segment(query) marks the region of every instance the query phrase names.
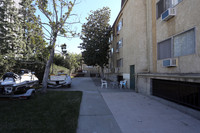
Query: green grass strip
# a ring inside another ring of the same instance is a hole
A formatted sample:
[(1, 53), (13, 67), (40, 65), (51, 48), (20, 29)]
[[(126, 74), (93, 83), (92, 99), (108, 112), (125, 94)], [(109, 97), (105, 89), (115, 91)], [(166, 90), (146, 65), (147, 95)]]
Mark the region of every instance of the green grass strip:
[(76, 133), (76, 128), (77, 128), (80, 106), (80, 105), (82, 97), (82, 92), (78, 91), (68, 92), (70, 91), (64, 92), (58, 92), (52, 91), (45, 94), (37, 94), (35, 95), (37, 96), (32, 99), (26, 100), (14, 100), (0, 101), (0, 133)]

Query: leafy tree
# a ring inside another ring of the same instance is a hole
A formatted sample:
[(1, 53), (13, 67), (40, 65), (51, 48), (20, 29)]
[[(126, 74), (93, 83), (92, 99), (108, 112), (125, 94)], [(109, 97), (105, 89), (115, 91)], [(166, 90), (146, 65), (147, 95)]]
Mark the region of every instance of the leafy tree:
[(103, 70), (105, 65), (107, 65), (109, 57), (108, 58), (109, 48), (109, 42), (110, 30), (111, 28), (108, 22), (109, 22), (110, 18), (110, 9), (107, 7), (102, 7), (104, 8), (95, 11), (91, 11), (91, 14), (85, 19), (87, 19), (87, 23), (84, 23), (82, 26), (82, 33), (81, 38), (83, 41), (84, 42), (80, 44), (82, 49), (84, 50), (83, 53), (83, 57), (84, 61), (87, 65), (94, 66), (98, 65), (100, 66), (102, 71), (102, 75), (104, 76)]
[[(19, 3), (15, 3), (14, 0), (1, 0), (0, 3), (0, 40), (1, 44), (0, 51), (0, 67), (1, 67), (0, 71), (0, 75), (8, 71), (18, 72), (20, 68), (25, 68), (30, 69), (37, 72), (37, 76), (40, 77), (39, 75), (44, 73), (43, 69), (42, 69), (46, 61), (46, 59), (49, 55), (48, 50), (46, 47), (47, 44), (43, 38), (43, 33), (42, 28), (38, 25), (39, 19), (34, 15), (35, 11), (35, 10), (32, 4), (32, 0), (23, 0)], [(20, 6), (16, 6), (16, 4), (20, 4)]]
[(70, 65), (69, 67), (69, 59), (59, 54), (55, 54), (54, 58), (53, 63), (59, 66), (62, 66), (69, 69)]
[(72, 71), (76, 71), (80, 66), (81, 62), (80, 64), (81, 58), (81, 54), (71, 53), (70, 53), (65, 57), (59, 54), (55, 54), (54, 58), (53, 63), (59, 66), (62, 66), (68, 69), (69, 69), (69, 73), (72, 73)]
[(64, 60), (64, 57), (63, 56), (59, 54), (55, 54), (54, 56), (53, 63), (59, 66), (60, 66), (64, 65), (62, 64)]
[(22, 50), (23, 49), (21, 49), (24, 43), (23, 38), (23, 33), (21, 29), (22, 29), (20, 21), (20, 17), (18, 15), (18, 9), (16, 8), (13, 0), (2, 0), (0, 3), (0, 26), (0, 43), (1, 41), (0, 53), (2, 56), (0, 57), (4, 65), (0, 66), (2, 68), (0, 73), (2, 73), (9, 70), (12, 71), (15, 64), (15, 58), (19, 57)]
[(44, 39), (44, 34), (42, 30), (42, 28), (39, 24), (40, 20), (40, 18), (34, 15), (36, 10), (35, 9), (32, 4), (32, 0), (22, 0), (20, 4), (21, 6), (20, 13), (22, 20), (21, 18), (21, 22), (23, 29), (23, 38), (26, 43), (25, 44), (23, 48), (23, 53), (22, 51), (23, 58), (22, 56), (22, 61), (17, 62), (17, 65), (21, 67), (19, 68), (26, 68), (36, 72), (36, 76), (38, 77), (40, 82), (42, 81), (42, 77), (44, 73), (45, 67), (45, 65), (49, 56), (49, 50), (47, 46), (47, 42)]
[(69, 59), (69, 69), (71, 74), (73, 70), (75, 71), (80, 67), (81, 63), (81, 56), (82, 58), (81, 54), (71, 53), (70, 52), (68, 57)]
[[(72, 10), (77, 0), (36, 0), (36, 3), (39, 10), (41, 11), (48, 21), (49, 22), (42, 22), (41, 24), (46, 31), (49, 35), (45, 37), (47, 38), (45, 39), (49, 39), (50, 56), (46, 64), (45, 71), (43, 78), (43, 83), (42, 81), (43, 87), (42, 91), (45, 93), (46, 92), (48, 76), (50, 71), (50, 67), (52, 63), (54, 57), (56, 40), (58, 36), (69, 37), (70, 37), (76, 34), (70, 30), (69, 30), (71, 26), (73, 23), (69, 21), (68, 21), (70, 17), (74, 16), (74, 14), (72, 14)], [(71, 34), (66, 34), (69, 33)]]
[[(47, 43), (46, 42), (44, 39), (44, 35), (42, 29), (43, 28), (39, 25), (40, 19), (40, 18), (35, 16), (36, 9), (34, 7), (32, 3), (32, 0), (21, 0), (21, 2), (19, 3), (21, 6), (21, 7), (19, 12), (21, 17), (21, 22), (23, 29), (23, 38), (25, 42), (25, 46), (23, 47), (23, 51), (24, 59), (29, 60), (29, 58), (33, 58), (33, 54), (34, 54), (41, 57), (44, 53), (44, 51), (46, 48)], [(36, 61), (38, 60), (36, 59), (35, 59)], [(36, 57), (35, 55), (34, 57)], [(45, 56), (44, 57), (45, 59)]]

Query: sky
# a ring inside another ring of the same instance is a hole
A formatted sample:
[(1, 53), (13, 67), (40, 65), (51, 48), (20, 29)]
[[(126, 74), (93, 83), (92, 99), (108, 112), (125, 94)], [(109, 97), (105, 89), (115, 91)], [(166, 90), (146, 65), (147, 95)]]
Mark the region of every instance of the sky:
[[(112, 26), (120, 11), (121, 7), (121, 0), (80, 0), (82, 1), (73, 8), (73, 12), (78, 15), (78, 19), (79, 18), (81, 23), (79, 24), (74, 25), (73, 29), (77, 29), (76, 30), (78, 33), (81, 32), (81, 27), (83, 23), (87, 22), (85, 18), (89, 16), (91, 10), (96, 11), (94, 10), (100, 9), (107, 6), (108, 7), (111, 9), (111, 13), (110, 24)], [(66, 43), (67, 45), (67, 51), (71, 53), (81, 53), (81, 50), (78, 48), (79, 44), (83, 41), (78, 37), (76, 38), (71, 39), (63, 38), (58, 38), (57, 40), (57, 44), (61, 44)], [(60, 47), (56, 47), (56, 51), (62, 51), (59, 49), (61, 49)]]

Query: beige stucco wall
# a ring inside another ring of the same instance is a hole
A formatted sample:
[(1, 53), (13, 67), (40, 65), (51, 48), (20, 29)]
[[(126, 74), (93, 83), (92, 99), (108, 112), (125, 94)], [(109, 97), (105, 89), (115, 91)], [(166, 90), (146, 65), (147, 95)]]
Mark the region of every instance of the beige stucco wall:
[[(153, 58), (149, 56), (151, 55), (148, 49), (151, 49), (152, 45), (152, 23), (152, 16), (151, 18), (152, 12), (151, 14), (152, 7), (148, 8), (148, 10), (146, 5), (149, 3), (151, 7), (151, 2), (152, 1), (140, 0), (128, 0), (124, 7), (121, 11), (113, 26), (116, 30), (117, 24), (118, 26), (119, 21), (123, 20), (123, 26), (121, 30), (119, 31), (119, 35), (115, 34), (114, 35), (114, 39), (111, 47), (114, 47), (114, 54), (110, 60), (110, 61), (114, 60), (114, 66), (117, 67), (117, 60), (121, 58), (123, 58), (123, 67), (120, 68), (119, 71), (118, 75), (120, 75), (124, 77), (128, 82), (128, 87), (130, 87), (130, 67), (131, 65), (135, 65), (135, 74), (144, 72), (148, 72), (150, 68), (150, 59), (153, 60)], [(116, 51), (116, 46), (117, 42), (121, 39), (123, 39), (123, 47), (119, 49), (119, 50), (118, 54)], [(147, 20), (151, 22), (147, 22)], [(146, 14), (149, 13), (148, 15)]]
[(137, 87), (136, 91), (139, 93), (150, 95), (151, 95), (151, 78), (147, 77), (137, 77)]
[(135, 65), (135, 69), (136, 73), (144, 71), (147, 71), (148, 68), (147, 63), (147, 57), (146, 52), (147, 54), (146, 39), (146, 9), (145, 0), (129, 0), (123, 12), (123, 18), (124, 22), (122, 34), (123, 34), (123, 65), (124, 63), (123, 69), (123, 73), (130, 73), (130, 65)]
[(195, 28), (196, 34), (196, 53), (191, 55), (177, 57), (178, 59), (178, 66), (173, 68), (168, 68), (162, 67), (162, 60), (158, 60), (157, 65), (157, 72), (160, 73), (200, 73), (200, 37), (200, 19), (199, 15), (200, 11), (200, 1), (198, 0), (184, 0), (174, 7), (176, 10), (176, 16), (167, 21), (161, 21), (161, 18), (157, 20), (157, 42), (160, 42), (169, 38), (173, 36), (188, 30), (192, 28)]
[(117, 20), (115, 28), (116, 27), (119, 21), (123, 19), (123, 26), (119, 33), (119, 35), (116, 35), (115, 38), (114, 43), (116, 43), (120, 40), (123, 39), (123, 47), (119, 49), (119, 53), (115, 53), (115, 59), (117, 60), (121, 58), (123, 59), (123, 67), (120, 68), (119, 74), (123, 76), (123, 78), (127, 80), (128, 82), (128, 87), (130, 87), (130, 67), (131, 65), (135, 65), (135, 73), (143, 72), (148, 70), (147, 55), (147, 49), (146, 45), (147, 41), (146, 34), (147, 27), (146, 26), (146, 1), (144, 0), (128, 0)]

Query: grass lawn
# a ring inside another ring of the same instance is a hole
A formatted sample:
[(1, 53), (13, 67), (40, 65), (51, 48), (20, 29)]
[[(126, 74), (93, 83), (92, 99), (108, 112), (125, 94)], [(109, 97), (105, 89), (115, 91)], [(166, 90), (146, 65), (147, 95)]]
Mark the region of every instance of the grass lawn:
[(82, 97), (82, 92), (78, 91), (70, 92), (60, 92), (50, 91), (52, 92), (47, 92), (47, 94), (36, 94), (36, 95), (33, 99), (25, 100), (0, 100), (0, 133), (76, 133), (76, 130), (78, 122), (79, 113), (80, 105)]

